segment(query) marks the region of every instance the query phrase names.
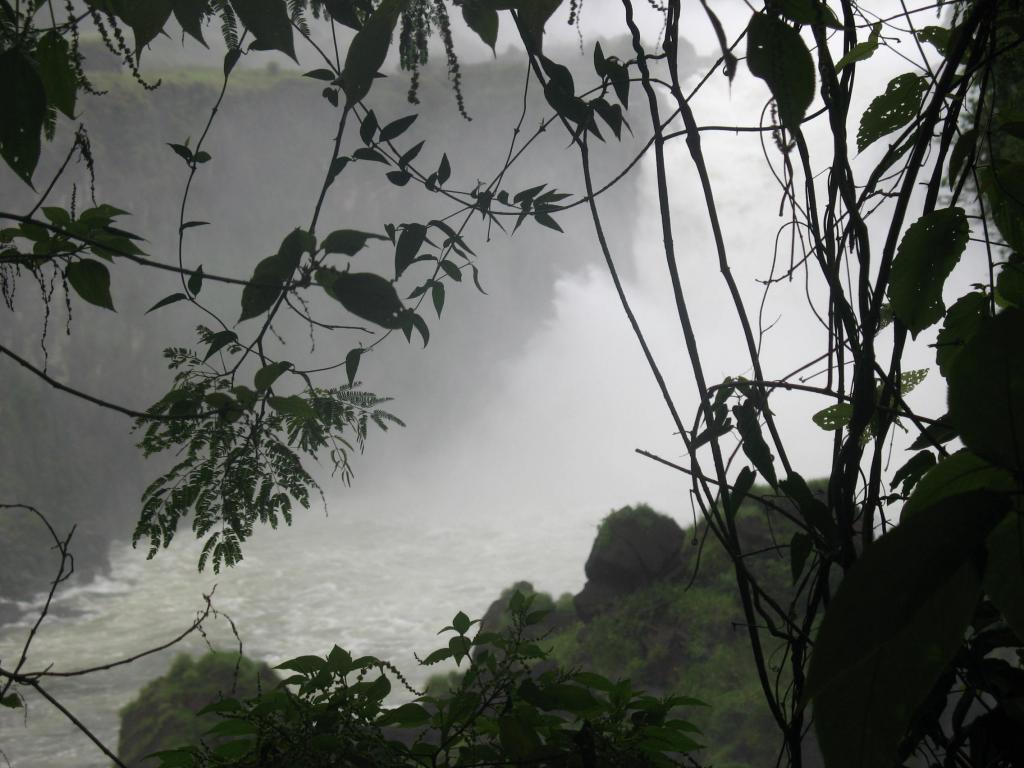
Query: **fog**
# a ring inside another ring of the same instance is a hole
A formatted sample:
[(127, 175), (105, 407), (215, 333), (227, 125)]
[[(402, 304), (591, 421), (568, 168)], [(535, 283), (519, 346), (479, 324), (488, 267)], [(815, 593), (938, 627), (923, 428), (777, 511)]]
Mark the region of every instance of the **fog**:
[[(19, 500), (81, 525), (84, 538), (97, 519), (101, 538), (119, 532), (111, 571), (42, 633), (32, 661), (62, 666), (136, 650), (183, 626), (214, 581), (252, 654), (272, 661), (346, 641), (366, 652), (408, 654), (460, 609), (480, 613), (502, 587), (524, 577), (555, 593), (578, 590), (594, 529), (608, 510), (642, 500), (687, 526), (693, 521), (688, 477), (636, 454), (638, 447), (678, 462), (684, 450), (605, 269), (584, 205), (557, 217), (564, 235), (527, 222), (511, 239), (476, 222), (465, 238), (479, 256), (481, 295), (468, 278), (451, 289), (440, 321), (429, 310), (430, 344), (396, 334), (363, 360), (358, 377), (367, 389), (396, 398), (387, 407), (408, 424), (384, 434), (373, 431), (350, 488), (319, 468), (326, 502), (298, 512), (293, 530), (257, 533), (250, 560), (235, 573), (194, 575), (194, 550), (187, 527), (153, 562), (124, 545), (138, 510), (132, 503), (162, 464), (137, 460), (129, 421), (50, 391), (5, 359), (0, 364), (5, 385), (28, 393), (21, 413), (1, 412), (8, 435), (17, 416), (35, 426), (43, 447), (29, 451), (7, 440), (2, 453)], [(293, 227), (307, 225), (337, 115), (284, 57), (253, 53), (242, 63), (251, 77), (278, 67), (282, 83), (241, 98), (229, 93), (207, 143), (214, 161), (198, 175), (187, 218), (212, 222), (187, 234), (185, 264), (244, 277)], [(219, 65), (221, 53), (163, 39), (143, 56), (143, 70), (163, 75), (164, 84), (151, 94), (126, 83), (82, 105), (97, 159), (97, 197), (132, 211), (119, 225), (146, 236), (149, 257), (172, 263), (184, 166), (165, 145), (200, 133), (205, 114), (175, 112), (183, 104), (210, 107), (173, 68)], [(706, 133), (704, 143), (732, 265), (753, 322), (768, 327), (762, 352), (766, 377), (778, 378), (816, 358), (826, 336), (807, 307), (807, 296), (823, 296), (821, 282), (779, 283), (759, 307), (774, 255), (780, 195), (756, 133)], [(167, 344), (193, 345), (195, 317), (184, 303), (144, 316), (155, 301), (179, 288), (173, 275), (126, 266), (113, 271), (116, 315), (73, 302), (70, 337), (62, 301), (54, 302), (46, 336), (51, 376), (140, 409), (165, 393), (170, 379), (159, 352)], [(439, 55), (424, 75), (421, 115), (409, 135), (426, 141), (424, 166), (447, 154), (460, 189), (491, 178), (500, 166), (518, 116), (524, 70), (504, 18), (497, 59), (458, 21), (455, 31), (471, 123), (457, 115)], [(691, 423), (697, 401), (665, 268), (652, 164), (647, 157), (597, 201), (630, 299), (684, 417)], [(718, 267), (703, 199), (683, 141), (668, 150), (679, 264), (709, 383), (752, 372), (738, 324)], [(452, 209), (420, 190), (387, 186), (381, 168), (362, 162), (346, 170), (327, 198), (321, 232), (343, 227), (381, 232), (385, 224), (440, 218)], [(771, 399), (793, 464), (806, 478), (828, 474), (832, 438), (809, 419), (827, 404), (806, 393), (778, 393)], [(716, 74), (693, 102), (701, 124), (757, 126), (769, 92), (741, 65), (733, 83)], [(584, 192), (575, 152), (554, 125), (510, 171), (504, 187), (513, 191), (544, 182), (577, 196)], [(617, 3), (587, 2), (579, 32), (565, 23), (566, 8), (549, 23), (548, 53), (581, 73), (589, 69), (594, 37), (610, 39), (621, 26)], [(297, 368), (335, 364), (354, 344), (354, 337), (316, 332), (295, 321), (277, 327)], [(42, 314), (37, 289), (25, 285), (0, 331), (2, 342), (41, 365)], [(637, 85), (629, 117), (635, 136), (595, 147), (597, 183), (613, 178), (650, 135)], [(102, 697), (106, 732), (117, 728), (113, 712), (167, 664), (165, 655), (112, 684)], [(687, 4), (692, 74), (715, 53), (715, 39), (697, 4)], [(407, 75), (391, 72), (379, 98), (369, 100), (382, 123), (417, 110), (403, 101)], [(64, 743), (39, 703), (29, 719), (38, 756)], [(911, 403), (926, 414), (944, 413), (942, 381), (935, 375), (914, 392)], [(25, 211), (29, 191), (3, 168), (0, 195), (6, 210)], [(934, 330), (915, 340), (903, 368), (932, 367)], [(239, 294), (207, 283), (203, 297), (234, 318)], [(865, 65), (860, 76), (887, 79), (902, 65), (882, 54)], [(982, 274), (969, 254), (946, 288), (952, 294)], [(21, 639), (25, 621), (0, 630), (0, 655), (7, 656)], [(750, 15), (746, 4), (734, 1), (719, 11), (728, 30)], [(48, 481), (71, 471), (85, 476), (71, 495)], [(546, 107), (534, 90), (525, 126), (536, 126)], [(62, 764), (80, 764), (89, 748), (74, 739)], [(387, 263), (387, 249), (369, 249), (363, 264)], [(659, 34), (653, 11), (641, 16), (650, 40)], [(79, 199), (89, 186), (84, 168), (76, 167)], [(40, 179), (60, 160), (58, 149), (45, 158)], [(101, 649), (72, 642), (75, 636), (109, 644)], [(911, 439), (900, 433), (893, 440), (896, 457)], [(816, 147), (829, 140), (823, 125), (810, 139)], [(223, 644), (231, 641), (223, 626), (212, 634)]]

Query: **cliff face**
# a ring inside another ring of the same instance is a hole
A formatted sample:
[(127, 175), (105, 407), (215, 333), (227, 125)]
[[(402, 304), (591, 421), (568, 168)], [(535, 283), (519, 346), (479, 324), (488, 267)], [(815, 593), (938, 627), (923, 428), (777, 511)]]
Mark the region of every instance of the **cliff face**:
[[(439, 430), (470, 405), (465, 398), (484, 397), (500, 372), (498, 362), (517, 351), (550, 314), (557, 276), (598, 262), (584, 205), (556, 217), (567, 234), (561, 235), (527, 220), (513, 238), (477, 218), (466, 238), (479, 256), (480, 279), (488, 295), (479, 295), (468, 279), (450, 289), (441, 321), (431, 317), (431, 348), (414, 356), (403, 341), (386, 345), (365, 358), (358, 373), (368, 389), (397, 397), (394, 412), (421, 425), (415, 440), (405, 440), (407, 455), (391, 457), (386, 470), (436, 446)], [(211, 224), (187, 231), (185, 265), (243, 277), (295, 227), (308, 225), (339, 113), (320, 96), (321, 84), (295, 73), (239, 68), (211, 130), (207, 145), (212, 156), (194, 182), (188, 216)], [(29, 372), (2, 361), (4, 392), (0, 405), (0, 501), (30, 503), (44, 512), (60, 534), (78, 525), (72, 548), (79, 574), (87, 575), (105, 563), (107, 541), (131, 534), (143, 488), (162, 468), (158, 460), (146, 465), (135, 448), (128, 419), (50, 389)], [(0, 341), (24, 356), (46, 366), (51, 376), (88, 393), (142, 410), (166, 393), (170, 379), (160, 352), (167, 346), (194, 346), (196, 316), (178, 306), (144, 314), (158, 299), (181, 289), (174, 275), (119, 264), (112, 274), (116, 315), (73, 300), (69, 319), (59, 284), (44, 314), (40, 297), (52, 288), (20, 275), (12, 321), (0, 325)], [(95, 156), (97, 198), (131, 212), (116, 224), (143, 236), (148, 257), (167, 263), (177, 262), (177, 221), (186, 168), (166, 145), (199, 136), (220, 87), (219, 70), (150, 72), (162, 85), (150, 94), (117, 71), (94, 71), (93, 80), (106, 95), (81, 99), (80, 110)], [(500, 170), (522, 109), (525, 63), (512, 56), (462, 68), (465, 97), (472, 123), (459, 116), (442, 66), (423, 71), (419, 106), (406, 102), (407, 77), (394, 75), (377, 83), (370, 103), (382, 124), (412, 113), (419, 117), (402, 141), (426, 140), (418, 162), (429, 168), (448, 155), (454, 187), (469, 190)], [(381, 232), (386, 224), (426, 221), (452, 212), (452, 202), (410, 184), (400, 188), (388, 182), (379, 163), (356, 162), (336, 180), (325, 202), (321, 233), (342, 227)], [(544, 133), (506, 174), (501, 186), (511, 194), (541, 183), (580, 194), (578, 159), (558, 130)], [(19, 600), (46, 587), (53, 571), (45, 557), (0, 557), (0, 597)], [(635, 198), (628, 179), (620, 189), (603, 197), (612, 242), (628, 275)], [(0, 533), (6, 551), (36, 553), (43, 530), (14, 512), (0, 511)], [(296, 341), (294, 354), (312, 365), (336, 363), (339, 343), (323, 344), (309, 356), (309, 329), (285, 321), (278, 329)], [(622, 144), (611, 138), (593, 171), (600, 184), (626, 164), (637, 146), (625, 132)], [(0, 187), (0, 210), (26, 211), (32, 206), (28, 187), (7, 178)], [(529, 113), (519, 147), (548, 110), (536, 87), (526, 97)], [(78, 211), (88, 206), (92, 181), (83, 165), (71, 165)], [(238, 295), (208, 284), (203, 296), (236, 318)], [(57, 139), (41, 162), (38, 178), (45, 178), (59, 166), (69, 142)], [(479, 379), (465, 397), (449, 397), (470, 355)], [(590, 57), (567, 51), (563, 59), (578, 70), (590, 68)], [(47, 202), (70, 207), (72, 192), (59, 186)], [(350, 153), (361, 145), (354, 133), (342, 151)], [(341, 354), (356, 343), (349, 337)]]

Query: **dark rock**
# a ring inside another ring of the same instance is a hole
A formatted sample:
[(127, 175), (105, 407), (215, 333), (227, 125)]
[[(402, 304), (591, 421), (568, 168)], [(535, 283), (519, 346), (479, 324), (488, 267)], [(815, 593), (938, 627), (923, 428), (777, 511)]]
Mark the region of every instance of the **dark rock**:
[(679, 570), (683, 560), (683, 548), (686, 538), (684, 531), (670, 518), (656, 512), (646, 505), (624, 507), (611, 513), (602, 523), (585, 566), (585, 571), (588, 580), (583, 590), (574, 600), (577, 615), (586, 622), (618, 598), (662, 580), (670, 578)]

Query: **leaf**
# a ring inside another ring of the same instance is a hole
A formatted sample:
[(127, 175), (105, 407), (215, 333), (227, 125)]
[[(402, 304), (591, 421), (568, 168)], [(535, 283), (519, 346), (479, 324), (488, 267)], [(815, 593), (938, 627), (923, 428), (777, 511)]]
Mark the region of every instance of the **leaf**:
[(514, 715), (509, 714), (501, 717), (498, 722), (499, 738), (502, 750), (506, 754), (514, 761), (527, 761), (540, 748), (541, 742), (536, 732), (528, 725)]
[(241, 50), (238, 48), (232, 48), (227, 51), (224, 58), (223, 69), (225, 77), (229, 75), (237, 63), (241, 55)]
[(187, 284), (188, 289), (193, 296), (197, 296), (202, 288), (204, 274), (202, 265), (200, 265), (188, 279)]
[(417, 118), (416, 113), (402, 118), (396, 119), (381, 129), (379, 140), (381, 143), (391, 141), (398, 137), (403, 133), (414, 123)]
[(436, 175), (437, 184), (442, 185), (450, 178), (451, 172), (450, 164), (446, 154), (443, 154)]
[(445, 289), (444, 284), (433, 280), (431, 287), (431, 296), (434, 307), (438, 317), (440, 318), (445, 299)]
[(737, 423), (737, 427), (741, 436), (743, 451), (764, 478), (768, 482), (774, 487), (778, 487), (778, 482), (773, 463), (774, 458), (762, 435), (759, 421), (757, 408), (751, 400), (747, 399), (741, 404), (733, 407), (732, 411)]
[(107, 267), (103, 264), (97, 261), (89, 259), (81, 259), (67, 265), (65, 269), (65, 275), (70, 285), (81, 298), (90, 303), (114, 311), (110, 291), (110, 276)]
[(303, 73), (303, 76), (322, 81), (331, 82), (335, 79), (335, 74), (331, 69), (319, 68)]
[(949, 417), (965, 446), (980, 456), (1015, 473), (1024, 472), (1024, 357), (1021, 353), (1021, 341), (1024, 337), (1024, 309), (1010, 308), (985, 321), (981, 329), (967, 342), (952, 366), (948, 377), (949, 391)]
[(741, 506), (748, 501), (748, 495), (753, 485), (756, 478), (755, 474), (750, 468), (745, 466), (738, 475), (729, 494), (729, 502), (726, 506), (725, 512), (727, 519), (734, 520)]
[(290, 278), (299, 264), (303, 253), (312, 249), (311, 237), (304, 230), (296, 229), (284, 239), (278, 253), (263, 260), (257, 265), (249, 282), (243, 290), (241, 302), (242, 311), (239, 322), (258, 316), (273, 307), (281, 293), (285, 282)]
[(777, 9), (789, 20), (802, 24), (811, 24), (820, 23), (831, 29), (842, 30), (843, 26), (838, 19), (833, 11), (828, 7), (826, 3), (819, 0), (780, 0), (776, 4)]
[(416, 223), (404, 225), (397, 241), (395, 255), (395, 274), (397, 279), (416, 258), (426, 238), (426, 226)]
[(547, 213), (542, 211), (536, 211), (533, 215), (536, 222), (541, 225), (559, 232), (564, 232), (558, 223)]
[(361, 100), (368, 94), (376, 74), (385, 61), (390, 44), (392, 34), (400, 13), (405, 9), (408, 0), (382, 0), (361, 30), (357, 32), (349, 47), (341, 77), (342, 86), (346, 96), (347, 103), (351, 105)]
[(925, 473), (936, 464), (935, 455), (930, 451), (924, 450), (917, 453), (895, 472), (891, 480), (891, 485), (894, 487), (903, 483), (902, 493), (906, 494), (913, 489)]
[(382, 277), (372, 273), (339, 272), (330, 268), (318, 270), (317, 279), (331, 297), (336, 299), (350, 312), (359, 317), (386, 328), (401, 328), (400, 314), (404, 308), (393, 284)]
[(832, 545), (838, 541), (838, 531), (827, 506), (824, 502), (812, 493), (805, 480), (800, 474), (794, 472), (779, 484), (781, 489), (797, 506), (803, 519), (809, 528), (818, 533), (826, 544)]
[(47, 98), (44, 84), (32, 62), (23, 56), (17, 48), (10, 48), (0, 54), (0, 103), (3, 107), (4, 116), (0, 123), (0, 154), (15, 173), (31, 186), (32, 175), (38, 162), (41, 149), (40, 136), (46, 116)]
[(421, 663), (424, 665), (431, 665), (447, 659), (452, 656), (452, 651), (448, 648), (441, 648), (430, 653)]
[(322, 244), (325, 253), (339, 253), (350, 256), (354, 255), (364, 248), (369, 239), (386, 240), (387, 238), (378, 234), (349, 229), (342, 229), (332, 232), (323, 239)]
[(196, 163), (200, 164), (208, 162), (211, 158), (211, 155), (205, 151), (201, 150), (196, 152), (194, 158)]
[(941, 54), (945, 55), (952, 30), (946, 27), (932, 26), (925, 26), (917, 31), (917, 38), (922, 42), (930, 44)]
[(457, 613), (452, 622), (452, 626), (460, 635), (464, 635), (472, 625), (473, 622), (470, 620), (466, 614), (461, 611)]
[(168, 142), (167, 145), (177, 154), (189, 164), (193, 163), (193, 155), (190, 149), (185, 145), (178, 143), (172, 143)]
[(462, 16), (468, 27), (477, 34), (482, 41), (492, 49), (492, 53), (496, 55), (495, 49), (499, 25), (498, 11), (481, 0), (466, 0), (462, 6)]
[(188, 221), (181, 224), (180, 230), (183, 231), (187, 229), (202, 226), (208, 225), (210, 222), (204, 221), (193, 220), (195, 221)]
[(905, 324), (914, 338), (923, 330), (941, 319), (945, 310), (942, 300), (942, 290), (946, 279), (964, 252), (969, 237), (969, 227), (964, 210), (956, 207), (936, 210), (924, 215), (908, 228), (901, 241), (893, 262), (887, 294), (897, 318)]
[(910, 446), (910, 449), (915, 450), (944, 444), (957, 437), (957, 433), (948, 422), (948, 416), (945, 415), (934, 421), (937, 423), (927, 425)]
[(962, 172), (975, 154), (978, 136), (977, 128), (971, 128), (964, 132), (957, 140), (950, 154), (948, 177), (950, 189), (954, 188)]
[(871, 57), (876, 51), (878, 47), (878, 40), (881, 29), (881, 24), (877, 23), (872, 26), (872, 30), (867, 41), (856, 44), (853, 48), (836, 63), (836, 71), (837, 73), (847, 66), (855, 62), (865, 60)]
[(544, 29), (547, 21), (561, 4), (562, 0), (520, 0), (517, 4), (523, 36), (530, 49), (537, 53), (542, 53)]
[(918, 482), (911, 497), (904, 505), (902, 511), (902, 519), (908, 519), (950, 497), (987, 489), (1003, 492), (1013, 491), (1013, 478), (1006, 470), (996, 467), (967, 450), (963, 449), (949, 456), (944, 458), (932, 467), (928, 469)]
[(257, 391), (270, 389), (279, 377), (285, 372), (289, 370), (293, 367), (291, 363), (286, 361), (281, 361), (266, 365), (257, 372), (254, 377), (254, 385)]
[(399, 159), (399, 166), (403, 168), (410, 163), (417, 157), (425, 143), (424, 141), (420, 141), (402, 155)]
[(216, 333), (211, 336), (208, 341), (209, 345), (207, 352), (204, 358), (204, 362), (222, 349), (230, 344), (238, 342), (238, 337), (233, 331), (225, 330)]
[(116, 14), (132, 29), (135, 41), (135, 48), (136, 54), (147, 45), (161, 33), (169, 20), (172, 10), (172, 0), (149, 0), (145, 2), (119, 2), (115, 4)]
[(389, 164), (388, 159), (378, 151), (368, 147), (362, 147), (353, 152), (352, 159), (377, 162)]
[(345, 360), (345, 368), (349, 386), (353, 385), (360, 361), (365, 349), (363, 348), (354, 348), (347, 353)]
[(429, 722), (430, 714), (423, 706), (414, 702), (410, 702), (385, 712), (374, 722), (378, 726), (396, 725), (403, 727), (419, 727)]
[(807, 560), (813, 548), (813, 543), (811, 537), (799, 531), (793, 534), (790, 545), (790, 560), (792, 579), (794, 585), (796, 585), (800, 578)]
[(873, 100), (862, 116), (857, 136), (858, 151), (862, 151), (879, 138), (894, 131), (907, 124), (916, 117), (921, 107), (922, 100), (928, 87), (927, 79), (912, 73), (906, 73), (891, 80), (884, 93)]
[(815, 77), (813, 60), (800, 34), (786, 23), (763, 13), (754, 13), (748, 27), (747, 64), (752, 74), (766, 82), (776, 102), (780, 120), (785, 127), (792, 132), (798, 131), (801, 122), (814, 97)]
[(1024, 555), (1024, 529), (1021, 513), (1007, 515), (1004, 521), (993, 530), (986, 541), (987, 557), (983, 584), (985, 592), (1000, 610), (1009, 625), (1019, 637), (1024, 637)]
[(0, 699), (0, 706), (11, 708), (22, 708), (22, 704), (21, 697), (16, 693), (10, 693), (1, 698)]
[(186, 294), (178, 292), (170, 295), (162, 299), (152, 306), (145, 314), (149, 314), (151, 312), (168, 305), (179, 301), (186, 300), (189, 298)]
[(980, 329), (985, 319), (990, 316), (988, 295), (979, 291), (965, 293), (946, 311), (942, 327), (938, 333), (936, 341), (936, 361), (942, 375), (948, 378), (953, 364), (963, 348), (964, 344)]
[(173, 5), (174, 16), (184, 32), (188, 34), (205, 46), (206, 44), (202, 34), (202, 25), (204, 12), (208, 7), (208, 0), (174, 0)]
[(364, 144), (369, 145), (373, 144), (373, 139), (379, 127), (377, 119), (373, 110), (369, 110), (361, 122), (359, 130), (360, 137)]
[(285, 416), (296, 418), (312, 420), (317, 418), (317, 412), (307, 400), (298, 395), (283, 397), (278, 397), (274, 396), (267, 398), (268, 404), (276, 411)]
[(852, 404), (846, 403), (839, 403), (828, 407), (812, 415), (812, 421), (822, 429), (828, 431), (834, 431), (842, 429), (852, 420), (853, 408)]
[(462, 278), (462, 273), (459, 267), (451, 261), (446, 259), (440, 262), (439, 265), (449, 278), (456, 282), (461, 282)]
[(232, 6), (243, 25), (250, 30), (256, 39), (254, 46), (264, 50), (279, 50), (297, 62), (294, 51), (291, 22), (285, 0), (230, 0)]
[(389, 171), (386, 175), (389, 181), (390, 181), (397, 186), (405, 186), (412, 178), (410, 174), (404, 171)]
[(73, 118), (78, 85), (78, 80), (72, 63), (70, 47), (67, 41), (54, 31), (49, 31), (40, 38), (35, 51), (35, 59), (40, 77), (43, 83), (48, 103), (61, 111), (69, 118)]
[(919, 707), (961, 645), (980, 593), (980, 579), (971, 561), (1005, 509), (1005, 500), (993, 494), (977, 493), (951, 498), (898, 526), (867, 549), (842, 582), (825, 615), (814, 646), (807, 680), (806, 699), (813, 699), (818, 738), (827, 765), (836, 768), (865, 768), (893, 764), (899, 743)]

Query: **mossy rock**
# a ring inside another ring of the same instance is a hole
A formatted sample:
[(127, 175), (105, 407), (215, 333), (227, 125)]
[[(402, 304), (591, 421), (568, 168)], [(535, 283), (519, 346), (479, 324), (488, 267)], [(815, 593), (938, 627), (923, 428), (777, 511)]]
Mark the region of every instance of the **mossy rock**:
[(176, 657), (167, 674), (148, 683), (136, 699), (121, 710), (121, 726), (118, 747), (119, 759), (131, 768), (152, 768), (159, 761), (145, 758), (155, 752), (198, 744), (205, 733), (219, 721), (215, 714), (196, 716), (202, 708), (223, 698), (250, 698), (277, 685), (281, 680), (268, 666), (230, 652), (212, 652), (196, 660), (184, 653)]

